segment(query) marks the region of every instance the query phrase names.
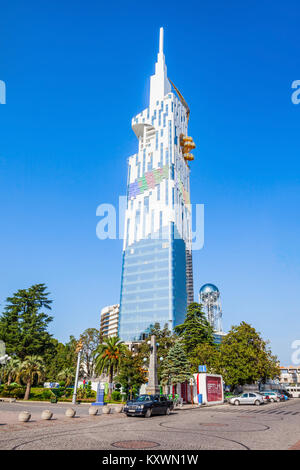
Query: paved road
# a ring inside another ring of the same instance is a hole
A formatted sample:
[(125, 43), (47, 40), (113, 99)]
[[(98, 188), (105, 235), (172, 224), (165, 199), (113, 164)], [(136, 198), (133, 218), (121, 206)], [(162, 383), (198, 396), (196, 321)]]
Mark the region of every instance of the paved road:
[[(214, 449), (279, 449), (300, 448), (300, 399), (292, 399), (288, 402), (268, 404), (259, 407), (251, 406), (242, 406), (236, 407), (228, 405), (175, 411), (169, 416), (157, 416), (149, 419), (130, 417), (117, 413), (92, 417), (88, 415), (88, 406), (80, 405), (76, 407), (77, 418), (70, 419), (63, 416), (67, 405), (54, 404), (0, 403), (0, 449), (90, 449), (99, 450), (122, 449), (135, 444), (127, 441), (144, 441), (140, 445), (156, 451), (178, 449), (191, 450)], [(27, 423), (18, 423), (17, 414), (24, 408), (32, 412), (32, 420)], [(41, 411), (47, 408), (53, 410), (55, 419), (43, 422), (40, 418)]]

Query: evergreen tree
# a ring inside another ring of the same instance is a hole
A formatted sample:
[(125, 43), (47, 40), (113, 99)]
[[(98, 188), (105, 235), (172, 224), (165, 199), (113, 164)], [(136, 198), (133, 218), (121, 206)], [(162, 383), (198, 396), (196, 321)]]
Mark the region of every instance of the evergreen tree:
[(163, 362), (161, 376), (161, 382), (163, 385), (168, 384), (173, 384), (182, 383), (190, 379), (191, 375), (191, 371), (189, 362), (185, 351), (183, 347), (178, 340), (173, 347), (169, 351), (165, 361)]
[(192, 352), (198, 345), (203, 343), (207, 343), (212, 345), (214, 341), (213, 334), (213, 330), (201, 308), (201, 305), (195, 302), (189, 305), (187, 311), (185, 319), (183, 324), (179, 325), (174, 328), (175, 332), (179, 335), (183, 342), (185, 349), (188, 354), (192, 354)]
[(40, 310), (44, 308), (50, 310), (52, 301), (49, 299), (45, 284), (36, 284), (27, 289), (21, 289), (11, 297), (7, 298), (7, 304), (0, 319), (0, 338), (5, 342), (8, 355), (15, 355), (22, 360), (27, 356), (36, 355), (43, 355), (49, 346), (51, 347), (51, 336), (47, 330), (48, 324), (52, 321), (52, 317)]

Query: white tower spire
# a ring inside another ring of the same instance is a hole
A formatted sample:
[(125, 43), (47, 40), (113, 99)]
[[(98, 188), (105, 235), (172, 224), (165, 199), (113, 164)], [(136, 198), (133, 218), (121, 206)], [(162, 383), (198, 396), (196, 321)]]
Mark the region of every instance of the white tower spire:
[(163, 53), (163, 45), (164, 35), (164, 31), (162, 27), (160, 29), (159, 45), (159, 53)]
[(156, 104), (156, 102), (162, 100), (167, 93), (171, 92), (171, 86), (169, 81), (167, 77), (167, 68), (165, 64), (165, 59), (163, 51), (164, 31), (161, 26), (159, 37), (159, 50), (155, 67), (155, 75), (151, 76), (150, 83), (150, 108), (153, 108)]

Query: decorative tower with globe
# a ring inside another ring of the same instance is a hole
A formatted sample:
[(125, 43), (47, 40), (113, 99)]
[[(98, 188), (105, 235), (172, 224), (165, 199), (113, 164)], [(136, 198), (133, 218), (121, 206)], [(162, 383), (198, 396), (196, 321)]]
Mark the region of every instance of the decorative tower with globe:
[(220, 298), (220, 293), (218, 288), (214, 284), (208, 283), (202, 286), (199, 291), (199, 301), (203, 306), (204, 311), (210, 324), (215, 332), (219, 333), (223, 332), (222, 323), (222, 310)]

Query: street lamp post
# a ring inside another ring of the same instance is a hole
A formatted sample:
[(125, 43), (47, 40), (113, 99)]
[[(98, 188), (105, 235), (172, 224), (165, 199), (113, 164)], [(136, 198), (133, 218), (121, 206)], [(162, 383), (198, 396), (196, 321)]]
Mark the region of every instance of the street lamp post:
[(78, 384), (78, 380), (80, 367), (81, 357), (83, 345), (81, 339), (77, 344), (76, 351), (78, 354), (77, 363), (76, 374), (75, 379), (73, 396), (72, 400), (72, 404), (76, 404), (77, 392)]

